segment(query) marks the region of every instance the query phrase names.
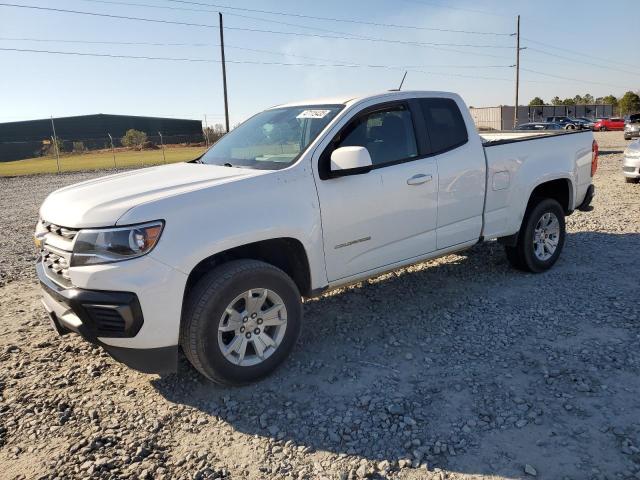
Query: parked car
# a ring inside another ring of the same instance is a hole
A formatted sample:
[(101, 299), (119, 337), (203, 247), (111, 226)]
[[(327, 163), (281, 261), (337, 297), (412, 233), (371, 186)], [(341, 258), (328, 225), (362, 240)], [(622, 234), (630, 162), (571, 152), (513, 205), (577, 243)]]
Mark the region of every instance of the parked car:
[(596, 121), (594, 125), (594, 130), (599, 131), (620, 131), (624, 130), (625, 123), (623, 118), (601, 118)]
[(594, 124), (595, 124), (594, 120), (582, 117), (580, 117), (573, 120), (580, 125), (580, 129), (584, 129), (593, 130)]
[(625, 140), (629, 140), (635, 137), (640, 137), (640, 114), (633, 114), (628, 116), (625, 120), (624, 132), (624, 136)]
[(640, 140), (636, 140), (627, 147), (624, 153), (622, 168), (625, 179), (628, 183), (634, 183), (640, 181)]
[(560, 125), (565, 129), (570, 130), (581, 129), (581, 124), (574, 119), (567, 116), (555, 116), (553, 117), (548, 117), (544, 120), (548, 123), (556, 123)]
[(515, 268), (538, 273), (553, 267), (565, 243), (565, 216), (577, 209), (587, 210), (595, 191), (591, 181), (597, 168), (597, 145), (591, 132), (568, 135), (560, 132), (532, 139), (509, 132), (479, 136), (469, 112), (460, 95), (438, 92), (386, 92), (378, 95), (297, 102), (266, 109), (232, 130), (195, 161), (148, 168), (98, 178), (52, 192), (42, 204), (34, 242), (42, 249), (36, 266), (44, 304), (55, 329), (61, 334), (73, 332), (100, 346), (116, 359), (145, 372), (175, 371), (179, 347), (203, 375), (222, 384), (248, 383), (268, 374), (285, 359), (295, 344), (302, 322), (302, 299), (418, 262), (466, 249), (488, 239), (497, 239), (505, 246), (507, 258)]
[(516, 126), (516, 130), (563, 130), (563, 127), (559, 124), (555, 123), (541, 122), (531, 122)]

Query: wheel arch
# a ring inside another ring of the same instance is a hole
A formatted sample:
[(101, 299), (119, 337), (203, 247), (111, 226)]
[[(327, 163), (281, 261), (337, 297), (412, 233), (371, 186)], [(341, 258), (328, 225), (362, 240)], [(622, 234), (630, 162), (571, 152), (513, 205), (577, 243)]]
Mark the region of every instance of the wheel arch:
[(574, 193), (572, 180), (566, 176), (552, 179), (546, 179), (533, 186), (529, 194), (527, 202), (521, 216), (520, 226), (517, 232), (507, 236), (499, 237), (497, 241), (507, 246), (513, 246), (517, 244), (522, 224), (526, 220), (527, 212), (534, 206), (534, 200), (538, 198), (550, 198), (559, 202), (566, 215), (572, 214), (573, 209)]
[(304, 246), (299, 240), (289, 237), (281, 237), (258, 241), (234, 247), (214, 254), (200, 261), (189, 273), (186, 284), (183, 301), (187, 298), (189, 292), (202, 277), (216, 267), (232, 260), (245, 259), (259, 260), (279, 268), (289, 275), (297, 286), (302, 296), (308, 296), (312, 293), (311, 280), (311, 271), (308, 256)]
[(561, 178), (551, 179), (543, 181), (536, 185), (534, 187), (530, 193), (527, 203), (526, 210), (530, 208), (535, 198), (551, 198), (559, 202), (567, 216), (573, 211), (574, 193), (573, 184), (570, 178), (562, 177)]

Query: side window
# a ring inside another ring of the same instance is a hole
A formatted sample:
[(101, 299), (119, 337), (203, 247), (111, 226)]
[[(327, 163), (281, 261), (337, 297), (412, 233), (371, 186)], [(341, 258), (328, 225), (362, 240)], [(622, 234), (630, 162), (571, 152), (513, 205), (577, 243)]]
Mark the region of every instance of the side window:
[(366, 114), (358, 117), (346, 128), (341, 139), (334, 148), (349, 146), (361, 146), (367, 148), (371, 157), (374, 166), (378, 166), (412, 158), (418, 155), (416, 140), (410, 111), (404, 106), (400, 105)]
[(431, 98), (427, 99), (419, 99), (420, 105), (428, 131), (433, 153), (438, 153), (455, 148), (462, 145), (468, 141), (468, 136), (467, 129), (460, 111), (454, 100), (442, 98)]

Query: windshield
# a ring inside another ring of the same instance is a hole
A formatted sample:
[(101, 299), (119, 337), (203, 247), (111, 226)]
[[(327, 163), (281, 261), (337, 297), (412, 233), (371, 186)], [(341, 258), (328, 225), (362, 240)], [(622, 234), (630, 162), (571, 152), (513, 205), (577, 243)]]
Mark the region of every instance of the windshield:
[(290, 166), (345, 105), (314, 105), (276, 108), (264, 111), (254, 116), (224, 136), (205, 153), (199, 161), (206, 164), (272, 170), (281, 169)]

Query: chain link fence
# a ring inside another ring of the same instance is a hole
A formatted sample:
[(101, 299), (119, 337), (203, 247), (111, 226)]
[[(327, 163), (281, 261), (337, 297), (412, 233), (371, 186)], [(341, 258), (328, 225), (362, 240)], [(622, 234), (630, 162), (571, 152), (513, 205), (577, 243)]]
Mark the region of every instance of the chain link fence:
[(109, 134), (92, 138), (52, 137), (36, 140), (0, 142), (0, 176), (5, 176), (86, 170), (131, 168), (193, 160), (203, 154), (211, 141), (202, 134), (194, 135), (167, 135), (157, 131), (156, 135), (144, 135), (132, 143), (127, 141), (127, 137), (113, 136)]

